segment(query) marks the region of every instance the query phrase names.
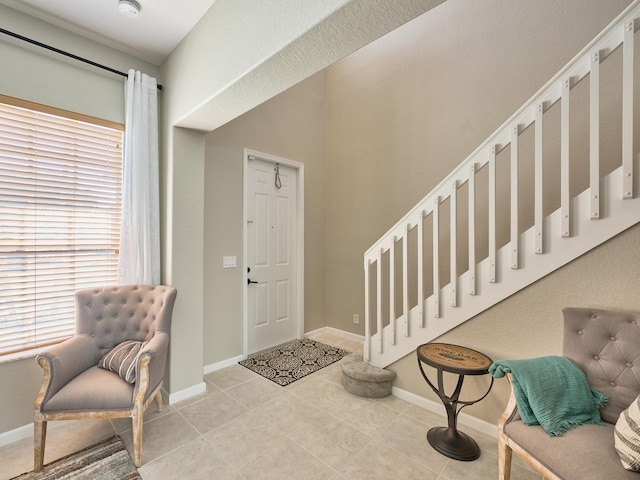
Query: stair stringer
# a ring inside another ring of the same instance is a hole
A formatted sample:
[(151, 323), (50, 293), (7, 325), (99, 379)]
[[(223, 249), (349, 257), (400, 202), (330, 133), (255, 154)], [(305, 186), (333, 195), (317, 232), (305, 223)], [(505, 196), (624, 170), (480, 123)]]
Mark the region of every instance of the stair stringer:
[[(468, 271), (457, 278), (458, 306), (452, 307), (448, 294), (451, 290), (450, 284), (439, 289), (440, 316), (436, 318), (433, 313), (434, 295), (425, 299), (423, 307), (424, 327), (420, 327), (419, 308), (415, 305), (409, 312), (409, 336), (404, 335), (404, 315), (396, 319), (396, 331), (394, 336), (392, 323), (372, 336), (369, 344), (365, 343), (365, 356), (372, 365), (383, 368), (416, 350), (418, 346), (431, 341), (472, 318), (612, 238), (627, 229), (640, 222), (640, 197), (622, 199), (623, 169), (619, 167), (600, 181), (601, 213), (598, 219), (590, 219), (591, 198), (589, 188), (571, 201), (571, 237), (562, 237), (561, 227), (560, 208), (544, 219), (544, 253), (535, 253), (534, 226), (519, 236), (520, 267), (516, 269), (510, 268), (510, 243), (499, 249), (497, 253), (497, 282), (489, 282), (489, 258), (478, 263), (476, 274), (476, 293), (471, 295)], [(635, 157), (634, 171), (638, 172), (640, 155)], [(391, 343), (395, 336), (395, 344)]]

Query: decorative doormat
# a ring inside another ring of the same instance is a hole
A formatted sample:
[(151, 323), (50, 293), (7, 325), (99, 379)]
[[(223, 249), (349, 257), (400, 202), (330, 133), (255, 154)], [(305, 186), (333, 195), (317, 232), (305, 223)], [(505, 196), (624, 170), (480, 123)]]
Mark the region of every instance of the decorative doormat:
[(105, 480), (137, 480), (141, 478), (120, 437), (114, 436), (100, 443), (73, 454), (69, 455), (44, 466), (42, 471), (37, 473), (28, 472), (10, 480)]
[(309, 339), (294, 341), (265, 352), (257, 354), (239, 362), (239, 364), (282, 386), (290, 384), (341, 359), (350, 352), (342, 349)]

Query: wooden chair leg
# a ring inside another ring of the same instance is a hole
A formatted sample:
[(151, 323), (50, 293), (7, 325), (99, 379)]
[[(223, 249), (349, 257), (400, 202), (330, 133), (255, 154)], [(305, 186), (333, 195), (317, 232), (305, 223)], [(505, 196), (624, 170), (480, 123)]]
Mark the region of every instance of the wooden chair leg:
[(498, 437), (498, 446), (499, 468), (499, 480), (510, 480), (511, 467), (512, 457), (512, 451), (511, 447), (507, 444), (505, 439), (503, 435), (499, 434)]
[(34, 421), (34, 472), (40, 472), (43, 468), (45, 448), (46, 437), (47, 427), (47, 422), (41, 419), (36, 418)]
[(161, 390), (158, 390), (158, 392), (156, 396), (156, 399), (158, 407), (158, 411), (161, 412), (162, 412), (163, 408), (163, 402)]
[(143, 427), (143, 416), (142, 411), (133, 415), (132, 420), (133, 448), (134, 446), (134, 465), (139, 468), (142, 464), (142, 449)]

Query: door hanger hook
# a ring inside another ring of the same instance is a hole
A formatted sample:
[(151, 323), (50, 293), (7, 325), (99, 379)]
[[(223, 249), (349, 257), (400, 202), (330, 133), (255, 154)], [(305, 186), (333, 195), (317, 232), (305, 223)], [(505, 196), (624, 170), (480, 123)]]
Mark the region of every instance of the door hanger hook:
[(282, 185), (280, 176), (279, 167), (279, 163), (276, 163), (275, 172), (276, 172), (275, 177), (275, 186), (277, 189), (281, 189)]

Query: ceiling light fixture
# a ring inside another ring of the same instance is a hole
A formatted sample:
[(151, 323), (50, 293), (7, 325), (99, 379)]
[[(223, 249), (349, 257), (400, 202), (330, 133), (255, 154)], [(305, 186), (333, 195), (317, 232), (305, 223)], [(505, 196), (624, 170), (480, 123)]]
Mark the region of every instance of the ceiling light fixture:
[(129, 17), (135, 17), (139, 14), (140, 8), (140, 4), (135, 0), (119, 0), (118, 5), (118, 9), (120, 13), (124, 16)]

